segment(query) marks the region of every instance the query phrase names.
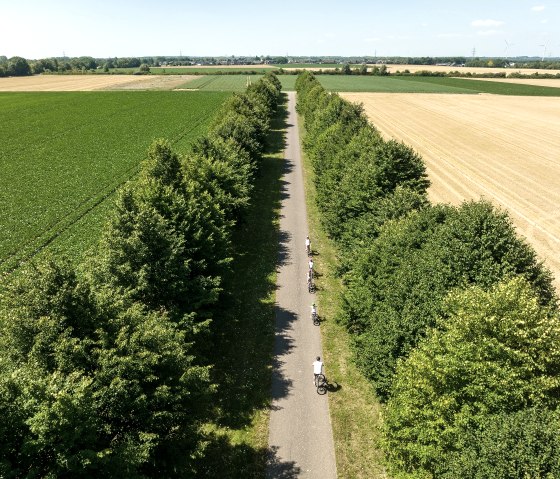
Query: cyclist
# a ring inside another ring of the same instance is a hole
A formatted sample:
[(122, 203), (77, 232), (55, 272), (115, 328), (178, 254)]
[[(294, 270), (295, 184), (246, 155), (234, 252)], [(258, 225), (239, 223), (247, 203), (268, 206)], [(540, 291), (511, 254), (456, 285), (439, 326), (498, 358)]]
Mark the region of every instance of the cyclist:
[(314, 375), (313, 384), (316, 384), (317, 376), (323, 373), (322, 371), (323, 367), (323, 362), (321, 361), (319, 356), (317, 356), (315, 361), (313, 363), (313, 369)]
[(309, 267), (309, 271), (311, 275), (311, 278), (313, 278), (313, 271), (314, 263), (312, 257), (309, 257), (308, 265)]
[(311, 244), (309, 236), (309, 234), (306, 238), (305, 243), (306, 247), (306, 251), (307, 255), (310, 255), (311, 251)]
[(311, 272), (309, 269), (307, 272), (307, 281), (308, 289), (311, 289), (312, 283), (312, 277)]
[(311, 311), (312, 317), (315, 317), (317, 314), (317, 307), (315, 303), (313, 303), (311, 307)]

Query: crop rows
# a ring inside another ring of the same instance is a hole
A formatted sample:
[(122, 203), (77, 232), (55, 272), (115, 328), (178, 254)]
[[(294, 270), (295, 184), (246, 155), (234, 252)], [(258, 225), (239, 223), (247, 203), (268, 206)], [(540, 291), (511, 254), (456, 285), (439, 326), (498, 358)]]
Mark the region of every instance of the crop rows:
[[(223, 100), (225, 95), (216, 93), (146, 92), (81, 92), (74, 93), (3, 94), (0, 111), (5, 120), (0, 131), (1, 148), (0, 153), (0, 205), (0, 271), (12, 270), (23, 258), (33, 254), (98, 207), (116, 188), (135, 173), (149, 143), (156, 137), (168, 137), (180, 151), (205, 129), (212, 115)], [(90, 242), (89, 232), (85, 237), (74, 231), (71, 242)]]

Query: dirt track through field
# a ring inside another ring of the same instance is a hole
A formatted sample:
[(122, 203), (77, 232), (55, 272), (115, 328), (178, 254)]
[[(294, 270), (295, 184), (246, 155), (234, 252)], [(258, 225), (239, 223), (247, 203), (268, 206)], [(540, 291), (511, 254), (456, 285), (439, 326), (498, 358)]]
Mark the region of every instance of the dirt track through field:
[(508, 211), (519, 233), (526, 237), (556, 277), (556, 289), (560, 289), (560, 98), (498, 96), (494, 95), (371, 94), (344, 93), (344, 97), (353, 102), (363, 102), (365, 110), (372, 122), (385, 136), (398, 139), (411, 146), (423, 156), (432, 185), (429, 191), (431, 201), (458, 204), (466, 199), (477, 199), (482, 196)]
[[(295, 93), (291, 92), (289, 96), (289, 110), (283, 196), (281, 211), (280, 234), (280, 253), (277, 286), (276, 324), (269, 440), (272, 460), (268, 468), (267, 477), (272, 479), (300, 477), (322, 479), (336, 478), (336, 466), (327, 395), (318, 395), (314, 386), (312, 364), (316, 356), (322, 356), (320, 326), (314, 326), (309, 316), (313, 297), (307, 290), (306, 284), (307, 258), (305, 252), (305, 238), (308, 232), (297, 118), (295, 111)], [(328, 364), (325, 373), (328, 378)]]

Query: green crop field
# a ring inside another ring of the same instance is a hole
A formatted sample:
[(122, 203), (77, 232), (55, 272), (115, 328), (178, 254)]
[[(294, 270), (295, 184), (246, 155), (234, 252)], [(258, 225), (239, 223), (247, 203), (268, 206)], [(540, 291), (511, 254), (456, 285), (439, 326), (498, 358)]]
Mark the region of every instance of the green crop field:
[(196, 89), (208, 91), (238, 91), (240, 92), (245, 90), (249, 82), (254, 83), (258, 81), (263, 75), (204, 75), (187, 82), (176, 88)]
[(429, 93), (461, 93), (465, 94), (488, 93), (503, 95), (534, 96), (560, 96), (560, 88), (538, 86), (513, 83), (495, 82), (457, 78), (438, 77), (402, 76), (375, 76), (329, 75), (317, 75), (317, 79), (329, 91), (348, 92)]
[(397, 80), (406, 83), (420, 84), (446, 88), (458, 88), (476, 93), (487, 93), (503, 95), (530, 96), (560, 96), (560, 82), (558, 87), (549, 87), (532, 85), (515, 83), (499, 82), (479, 80), (459, 78), (402, 76), (403, 77), (391, 77)]
[[(248, 81), (254, 83), (260, 79), (263, 75), (204, 75), (189, 81), (176, 88), (183, 89), (196, 89), (206, 91), (245, 91)], [(293, 91), (297, 76), (293, 75), (282, 75), (277, 77), (281, 80), (283, 90), (288, 91)]]
[[(287, 68), (308, 69), (329, 69), (342, 68), (342, 64), (331, 63), (327, 64), (309, 63), (289, 63), (287, 64), (283, 64), (273, 65), (274, 67), (279, 68)], [(351, 68), (353, 68), (360, 65), (351, 65)]]
[[(185, 75), (200, 74), (209, 74), (242, 75), (248, 72), (264, 74), (270, 71), (274, 71), (278, 69), (277, 67), (264, 67), (257, 65), (253, 67), (242, 67), (236, 68), (231, 66), (223, 67), (188, 66), (182, 67), (150, 67), (150, 74), (158, 74), (170, 75), (177, 74)], [(138, 71), (138, 68), (114, 68), (109, 69), (109, 73), (128, 74), (132, 74)], [(108, 74), (101, 69), (100, 69), (95, 72), (97, 74)]]
[(218, 72), (227, 75), (242, 75), (248, 72), (264, 73), (275, 70), (273, 68), (265, 67), (264, 68), (256, 64), (254, 67), (243, 67), (237, 68), (233, 66), (229, 66), (221, 68), (217, 67), (191, 66), (193, 67), (150, 67), (150, 73), (155, 74), (218, 74)]
[(421, 82), (405, 81), (401, 81), (401, 77), (378, 76), (338, 75), (317, 75), (317, 78), (326, 89), (332, 91), (357, 92), (388, 92), (411, 93), (475, 93), (474, 91), (454, 86), (450, 86)]
[(178, 151), (184, 151), (193, 139), (203, 134), (218, 108), (228, 95), (223, 93), (189, 92), (67, 92), (63, 93), (0, 93), (0, 116), (3, 120), (0, 130), (0, 231), (0, 272), (12, 271), (19, 262), (43, 250), (47, 246), (76, 256), (95, 243), (112, 201), (107, 201), (118, 186), (136, 173), (149, 145), (154, 138), (163, 137), (170, 140)]

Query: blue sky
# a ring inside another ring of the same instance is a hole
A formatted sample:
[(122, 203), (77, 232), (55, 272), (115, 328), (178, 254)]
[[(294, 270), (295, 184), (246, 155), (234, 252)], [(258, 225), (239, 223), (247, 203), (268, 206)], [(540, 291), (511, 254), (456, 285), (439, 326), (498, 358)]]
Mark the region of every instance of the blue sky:
[(507, 56), (530, 55), (560, 56), (560, 1), (506, 0), (421, 1), (395, 0), (346, 1), (286, 0), (282, 2), (190, 0), (96, 0), (0, 0), (0, 55), (19, 56), (31, 59), (65, 55), (77, 56), (110, 57), (168, 55), (216, 56), (221, 55), (299, 55), (322, 56), (332, 55), (425, 56), (471, 56), (474, 48), (477, 56)]

